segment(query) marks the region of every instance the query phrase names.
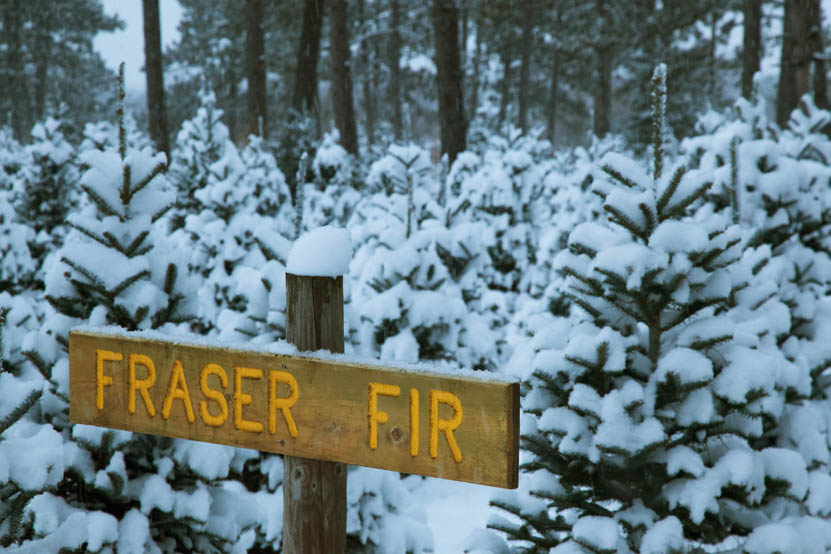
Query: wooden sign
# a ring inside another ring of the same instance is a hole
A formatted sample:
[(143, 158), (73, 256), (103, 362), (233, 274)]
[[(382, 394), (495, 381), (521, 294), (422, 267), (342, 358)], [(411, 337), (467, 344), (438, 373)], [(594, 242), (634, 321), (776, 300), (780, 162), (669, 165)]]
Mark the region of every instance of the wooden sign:
[(107, 334), (76, 330), (70, 332), (70, 418), (72, 422), (224, 444), (301, 457), (333, 461), (514, 489), (518, 478), (518, 437), (519, 391), (517, 383), (417, 372), (387, 367), (154, 340), (135, 334)]

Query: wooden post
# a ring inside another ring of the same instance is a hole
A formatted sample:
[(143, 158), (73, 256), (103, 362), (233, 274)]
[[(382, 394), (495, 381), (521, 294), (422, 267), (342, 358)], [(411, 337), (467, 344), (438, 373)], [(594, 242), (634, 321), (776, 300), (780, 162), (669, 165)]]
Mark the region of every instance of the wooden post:
[[(283, 487), (284, 495), (283, 540), (282, 551), (287, 554), (344, 554), (346, 542), (346, 465), (339, 463), (286, 456)], [(286, 273), (287, 341), (297, 346), (299, 351), (311, 351), (325, 349), (338, 353), (344, 352), (343, 313), (343, 277), (300, 276)]]

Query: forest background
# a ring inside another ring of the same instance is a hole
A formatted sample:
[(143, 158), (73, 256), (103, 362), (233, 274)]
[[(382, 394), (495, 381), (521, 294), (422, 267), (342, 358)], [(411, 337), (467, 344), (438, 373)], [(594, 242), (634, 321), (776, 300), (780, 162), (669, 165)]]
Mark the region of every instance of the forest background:
[[(495, 370), (522, 382), (522, 471), (519, 490), (493, 496), (481, 511), (460, 496), (443, 506), (451, 516), (437, 522), (424, 509), (439, 488), (416, 476), (350, 467), (347, 529), (350, 552), (621, 552), (823, 552), (831, 549), (831, 118), (828, 108), (828, 4), (818, 0), (658, 1), (315, 0), (223, 2), (180, 0), (179, 40), (161, 50), (158, 0), (143, 0), (147, 98), (124, 109), (124, 89), (93, 47), (94, 36), (123, 25), (95, 0), (5, 0), (0, 9), (0, 313), (4, 319), (0, 379), (0, 546), (14, 552), (274, 551), (282, 545), (282, 458), (253, 451), (73, 425), (68, 421), (67, 331), (80, 323), (205, 336), (215, 341), (273, 343), (285, 337), (285, 261), (292, 241), (302, 232), (329, 223), (349, 230), (355, 254), (344, 281), (346, 351), (375, 358)], [(453, 530), (459, 516), (490, 512), (489, 524), (447, 546), (438, 528)]]
[[(413, 141), (455, 154), (463, 150), (464, 131), (480, 120), (482, 127), (498, 129), (509, 123), (524, 131), (537, 126), (556, 147), (586, 145), (592, 136), (619, 134), (635, 145), (649, 142), (649, 108), (642, 89), (657, 61), (668, 64), (670, 129), (677, 138), (689, 135), (700, 112), (729, 106), (738, 95), (750, 96), (754, 75), (761, 70), (757, 86), (782, 126), (802, 94), (813, 89), (822, 108), (828, 94), (824, 50), (827, 34), (821, 2), (708, 1), (684, 2), (645, 0), (621, 4), (608, 2), (462, 1), (415, 6), (399, 1), (217, 3), (204, 0), (183, 0), (178, 40), (161, 53), (159, 16), (154, 2), (143, 3), (148, 107), (137, 106), (136, 116), (163, 152), (181, 123), (197, 110), (201, 89), (214, 91), (233, 141), (240, 145), (252, 133), (278, 144), (294, 131), (296, 115), (310, 119), (309, 136), (313, 141), (332, 128), (339, 128), (344, 148), (353, 155), (393, 141)], [(98, 2), (26, 2), (11, 0), (3, 8), (1, 120), (25, 143), (34, 123), (49, 115), (65, 114), (77, 137), (86, 122), (101, 120), (112, 114), (115, 98), (111, 72), (91, 44), (95, 35), (124, 25), (116, 16), (105, 14)]]

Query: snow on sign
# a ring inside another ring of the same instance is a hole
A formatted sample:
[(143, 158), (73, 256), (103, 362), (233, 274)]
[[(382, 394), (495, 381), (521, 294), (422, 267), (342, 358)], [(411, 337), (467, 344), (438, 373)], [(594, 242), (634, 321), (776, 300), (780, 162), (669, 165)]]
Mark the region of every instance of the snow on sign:
[(243, 447), (306, 458), (320, 459), (507, 488), (517, 487), (519, 390), (518, 383), (420, 372), (327, 359), (251, 351), (167, 341), (129, 333), (124, 334), (74, 330), (70, 334), (70, 418), (72, 422)]

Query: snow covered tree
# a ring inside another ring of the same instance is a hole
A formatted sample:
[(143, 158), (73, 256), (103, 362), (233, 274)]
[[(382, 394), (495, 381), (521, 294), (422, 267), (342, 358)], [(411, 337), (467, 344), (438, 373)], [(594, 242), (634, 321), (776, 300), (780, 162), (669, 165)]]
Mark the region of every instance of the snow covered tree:
[[(21, 533), (25, 507), (38, 492), (42, 492), (47, 486), (47, 478), (53, 486), (56, 472), (46, 472), (42, 476), (38, 474), (42, 467), (32, 467), (27, 464), (32, 453), (25, 451), (32, 446), (32, 436), (27, 437), (24, 428), (28, 425), (36, 425), (24, 419), (28, 412), (36, 406), (43, 393), (42, 390), (9, 371), (10, 367), (4, 354), (5, 346), (4, 336), (7, 310), (3, 309), (0, 313), (0, 385), (5, 394), (0, 402), (0, 547), (7, 548), (16, 540)], [(50, 431), (46, 426), (40, 426), (40, 430)], [(32, 433), (37, 437), (39, 433)]]
[(206, 187), (211, 176), (211, 166), (223, 157), (229, 147), (235, 149), (230, 139), (228, 129), (221, 121), (223, 111), (216, 107), (216, 99), (214, 93), (203, 90), (201, 94), (201, 104), (193, 118), (184, 122), (177, 136), (177, 147), (174, 153), (170, 170), (171, 178), (176, 188), (176, 202), (171, 223), (174, 229), (179, 228), (184, 224), (184, 218), (189, 214), (199, 213), (202, 205), (196, 195), (197, 191)]
[(35, 234), (35, 240), (28, 245), (38, 265), (42, 264), (45, 255), (61, 245), (66, 231), (65, 220), (70, 207), (73, 190), (77, 181), (77, 172), (74, 148), (64, 138), (59, 121), (50, 117), (43, 122), (35, 125), (32, 131), (33, 143), (25, 147), (26, 163), (22, 164), (15, 187), (15, 208), (21, 221), (30, 226)]
[[(197, 293), (198, 305), (197, 331), (205, 333), (217, 328), (227, 340), (244, 340), (265, 332), (258, 324), (246, 320), (271, 321), (278, 326), (272, 331), (279, 331), (274, 340), (284, 337), (285, 300), (284, 295), (284, 277), (280, 277), (291, 243), (277, 230), (279, 221), (248, 211), (240, 211), (227, 224), (207, 210), (196, 216), (189, 216), (184, 230), (190, 237), (186, 243), (193, 249), (187, 265), (203, 279)], [(281, 314), (276, 320), (267, 315), (275, 310)], [(273, 298), (273, 302), (264, 302), (264, 298)], [(274, 296), (282, 292), (282, 298)]]
[(414, 475), (403, 478), (393, 472), (358, 466), (349, 466), (347, 493), (347, 552), (382, 554), (429, 552), (433, 549), (433, 534), (426, 522), (426, 514), (424, 508), (414, 496), (413, 491), (422, 482), (422, 478)]
[[(827, 498), (819, 488), (828, 485), (829, 464), (827, 400), (831, 394), (831, 331), (827, 325), (831, 284), (831, 216), (831, 144), (827, 132), (831, 113), (816, 108), (809, 96), (804, 96), (799, 108), (792, 113), (787, 128), (780, 131), (767, 117), (759, 105), (739, 99), (732, 117), (717, 118), (711, 113), (699, 123), (709, 132), (683, 142), (682, 147), (695, 154), (701, 166), (712, 170), (721, 193), (714, 196), (716, 207), (752, 230), (751, 243), (771, 253), (770, 259), (757, 273), (756, 280), (765, 284), (768, 294), (778, 297), (789, 311), (781, 319), (787, 331), (778, 339), (782, 353), (809, 385), (788, 392), (779, 427), (765, 437), (767, 445), (787, 448), (799, 453), (808, 471), (808, 495), (800, 505), (790, 505), (791, 517), (798, 522), (797, 516), (828, 517)], [(773, 522), (755, 530), (745, 548), (750, 552), (765, 552), (772, 534), (779, 533), (783, 539), (770, 543), (784, 552), (800, 548), (793, 531)]]
[(314, 182), (298, 183), (298, 187), (302, 187), (302, 192), (297, 201), (302, 204), (302, 229), (310, 229), (326, 225), (345, 226), (352, 215), (362, 196), (356, 189), (358, 178), (357, 160), (346, 151), (339, 143), (339, 134), (336, 130), (325, 135), (315, 153), (311, 166)]
[(771, 249), (777, 271), (778, 295), (791, 309), (791, 335), (798, 337), (814, 333), (815, 309), (823, 303), (831, 284), (826, 268), (831, 260), (831, 144), (827, 134), (831, 120), (831, 112), (818, 109), (807, 94), (798, 109), (793, 112), (787, 128), (780, 131), (765, 115), (762, 107), (740, 98), (732, 119), (709, 114), (698, 124), (704, 131), (700, 136), (684, 140), (681, 147), (696, 157), (701, 168), (711, 171), (715, 178), (711, 197), (715, 207), (754, 231), (750, 244)]
[[(79, 152), (94, 149), (103, 151), (118, 148), (119, 125), (106, 120), (97, 122), (88, 123), (84, 126), (82, 142), (78, 148)], [(129, 114), (124, 114), (124, 125), (126, 136), (126, 142), (128, 149), (141, 150), (152, 145), (148, 135), (139, 129), (135, 119)]]
[(22, 289), (35, 287), (35, 274), (37, 267), (29, 248), (35, 241), (35, 233), (30, 227), (19, 222), (10, 199), (11, 194), (8, 190), (0, 189), (0, 292), (19, 293)]
[(24, 140), (35, 123), (60, 109), (65, 112), (65, 134), (76, 137), (71, 128), (80, 129), (84, 122), (100, 118), (112, 105), (113, 96), (111, 86), (113, 73), (92, 43), (97, 32), (113, 32), (125, 25), (117, 16), (107, 14), (101, 3), (93, 0), (74, 0), (71, 10), (47, 0), (22, 1), (14, 0), (3, 4), (0, 14), (4, 31), (0, 49), (7, 53), (0, 62), (4, 78), (0, 109), (2, 125), (11, 125), (17, 140)]
[[(593, 188), (604, 200), (605, 219), (576, 226), (556, 264), (569, 277), (569, 292), (586, 317), (570, 324), (566, 319), (537, 333), (528, 348), (522, 446), (526, 452), (527, 490), (499, 496), (492, 503), (519, 518), (518, 523), (503, 518), (492, 522), (524, 550), (535, 552), (682, 552), (703, 545), (743, 544), (745, 552), (795, 551), (808, 544), (818, 552), (831, 546), (831, 528), (813, 503), (828, 500), (827, 481), (811, 471), (816, 463), (799, 444), (777, 439), (788, 399), (811, 393), (811, 374), (802, 364), (794, 363), (780, 348), (790, 329), (788, 308), (774, 295), (775, 283), (761, 273), (770, 261), (770, 249), (749, 247), (746, 232), (727, 216), (699, 206), (713, 179), (709, 171), (688, 171), (682, 164), (665, 173), (662, 145), (666, 72), (661, 65), (655, 72), (653, 173), (650, 177), (629, 159), (612, 153), (604, 157)], [(785, 533), (787, 541), (765, 542), (777, 532)]]
[[(15, 455), (3, 457), (5, 444), (0, 442), (0, 469), (3, 491), (17, 494), (4, 483), (10, 479), (26, 490), (26, 498), (13, 506), (19, 509), (1, 525), (17, 525), (14, 536), (0, 532), (8, 544), (21, 546), (23, 551), (102, 550), (127, 553), (187, 551), (218, 552), (278, 546), (281, 539), (279, 487), (282, 480), (282, 460), (275, 456), (259, 456), (255, 451), (71, 424), (68, 420), (68, 359), (65, 352), (67, 329), (76, 323), (116, 324), (129, 329), (163, 328), (172, 332), (191, 312), (180, 286), (189, 291), (196, 287), (185, 275), (177, 276), (177, 267), (185, 268), (187, 260), (170, 245), (161, 216), (173, 202), (173, 194), (163, 175), (164, 155), (127, 149), (123, 124), (119, 117), (119, 151), (90, 150), (82, 156), (88, 166), (80, 185), (90, 200), (88, 210), (70, 215), (71, 239), (48, 261), (46, 296), (55, 310), (46, 317), (40, 332), (29, 333), (23, 340), (23, 353), (30, 360), (25, 385), (38, 387), (43, 395), (32, 422), (17, 423), (9, 430)], [(16, 497), (3, 496), (0, 509), (5, 515), (8, 500)]]
[(91, 202), (90, 208), (82, 213), (73, 213), (66, 219), (73, 230), (65, 244), (56, 254), (59, 261), (48, 270), (46, 278), (46, 298), (58, 312), (79, 322), (88, 320), (97, 311), (95, 318), (102, 323), (115, 324), (127, 329), (155, 328), (169, 322), (180, 322), (187, 318), (184, 293), (178, 273), (181, 260), (154, 239), (160, 231), (153, 226), (173, 204), (174, 194), (163, 173), (166, 165), (164, 154), (153, 154), (149, 150), (127, 151), (122, 121), (118, 151), (91, 150), (83, 153), (80, 158), (89, 167), (82, 177), (80, 186)]
[[(275, 159), (267, 144), (262, 138), (251, 136), (248, 143), (240, 153), (245, 169), (243, 186), (248, 192), (247, 202), (258, 214), (274, 218), (279, 222), (289, 219), (289, 215), (293, 213), (290, 192), (284, 176), (278, 167)], [(288, 228), (279, 230), (288, 236), (290, 233)]]
[(252, 141), (240, 154), (230, 140), (225, 144), (220, 158), (211, 163), (204, 177), (204, 185), (193, 193), (200, 210), (185, 216), (183, 228), (174, 233), (181, 245), (191, 251), (187, 265), (190, 271), (203, 279), (197, 294), (199, 301), (197, 331), (204, 333), (218, 327), (227, 339), (258, 334), (257, 325), (245, 321), (249, 303), (253, 300), (252, 311), (259, 315), (270, 305), (260, 303), (262, 285), (256, 275), (271, 260), (284, 264), (288, 246), (284, 236), (291, 236), (294, 231), (292, 224), (293, 212), (287, 185), (273, 157), (265, 148), (260, 139), (252, 137)]
[(364, 354), (405, 361), (416, 361), (420, 359), (449, 360), (480, 369), (492, 369), (498, 365), (504, 344), (498, 330), (505, 307), (501, 299), (489, 294), (483, 278), (490, 268), (486, 247), (493, 239), (493, 233), (481, 222), (455, 221), (436, 202), (439, 183), (429, 178), (425, 152), (414, 146), (391, 146), (388, 154), (373, 165), (368, 176), (368, 187), (377, 192), (360, 203), (349, 224), (356, 247), (352, 268), (346, 313), (352, 316), (349, 327), (355, 347)]
[(3, 127), (0, 131), (0, 187), (4, 190), (12, 190), (15, 177), (21, 168), (21, 162), (24, 157), (23, 152), (23, 147), (13, 136), (11, 129)]
[(525, 268), (536, 263), (535, 252), (537, 247), (539, 226), (550, 219), (552, 206), (545, 195), (553, 187), (547, 178), (554, 168), (547, 158), (549, 143), (532, 134), (523, 136), (518, 129), (510, 128), (505, 137), (494, 135), (483, 149), (480, 162), (475, 161), (467, 153), (461, 167), (452, 166), (449, 178), (448, 205), (454, 221), (467, 220), (482, 221), (493, 233), (493, 240), (487, 247), (493, 270), (487, 278), (487, 286), (494, 290), (515, 293), (520, 291)]

